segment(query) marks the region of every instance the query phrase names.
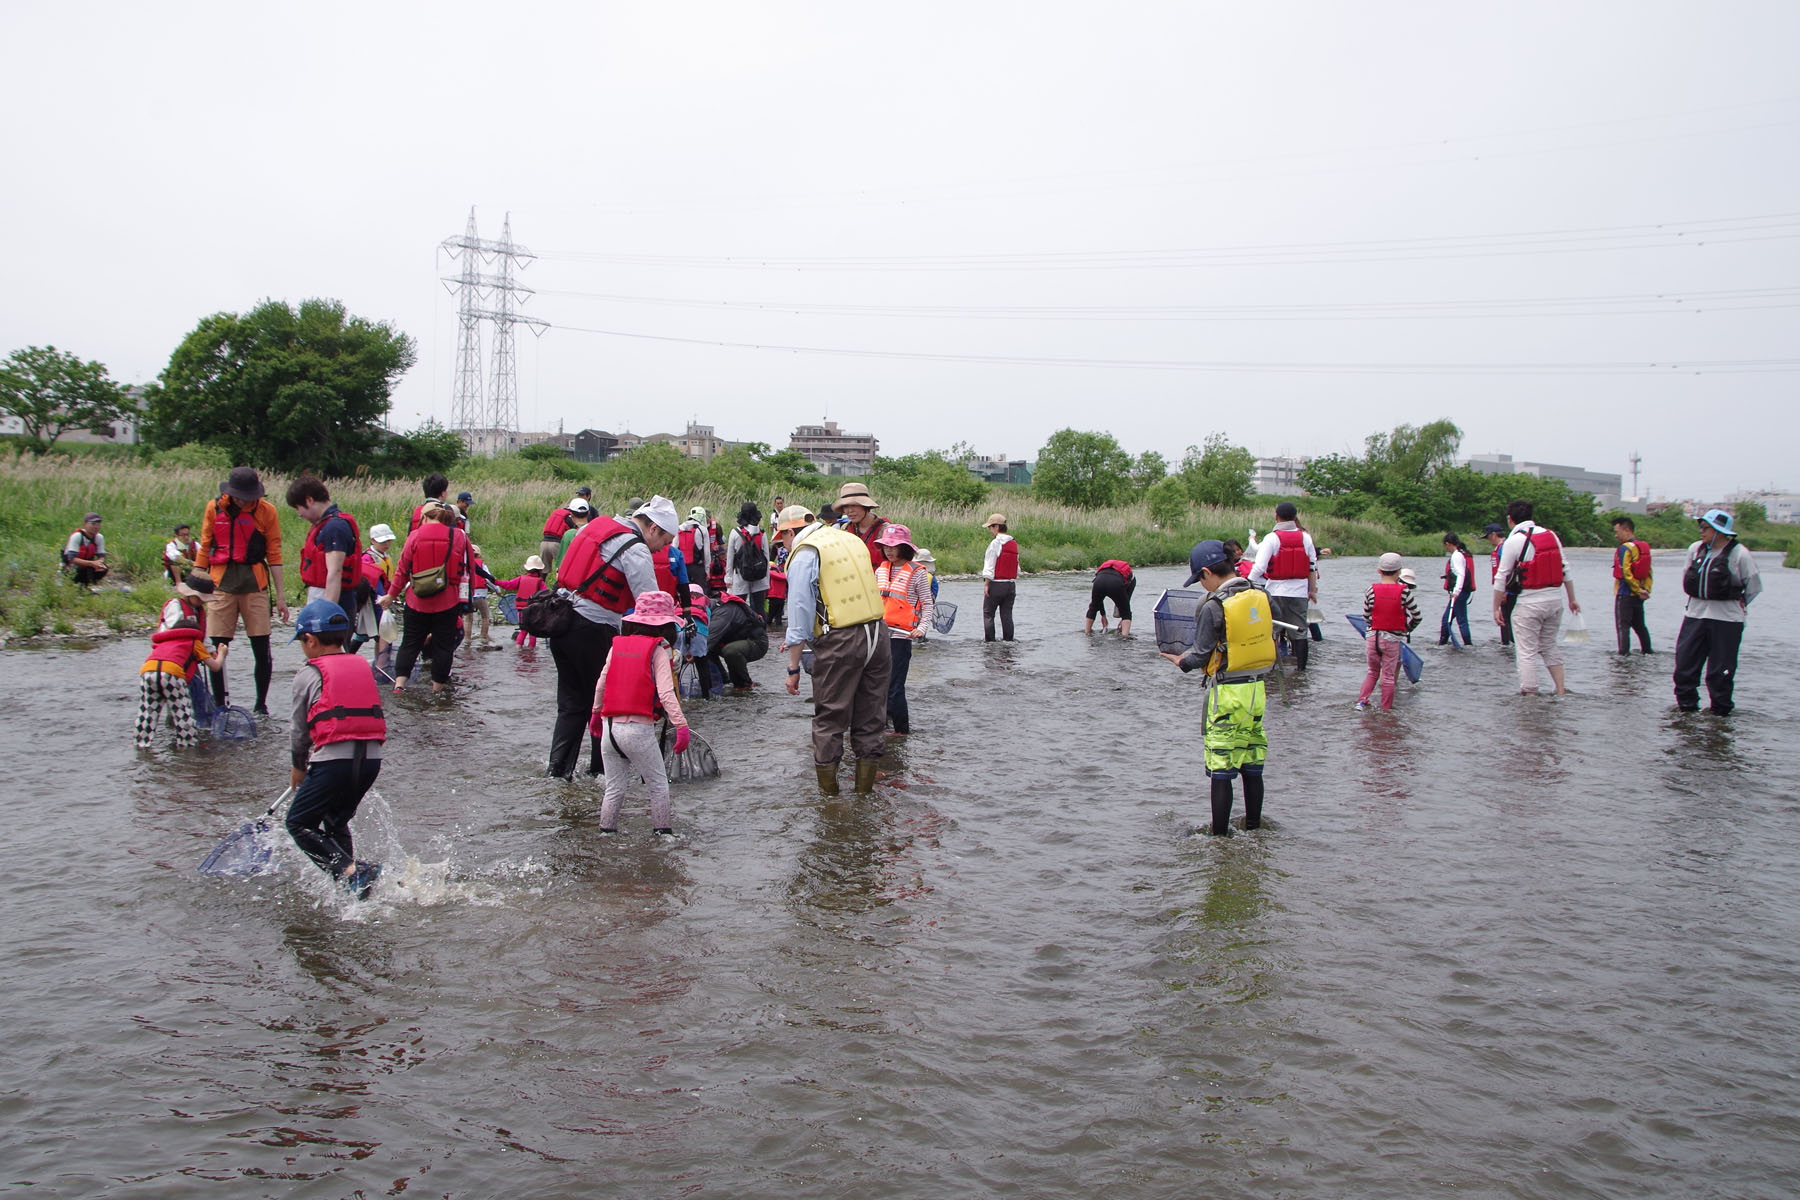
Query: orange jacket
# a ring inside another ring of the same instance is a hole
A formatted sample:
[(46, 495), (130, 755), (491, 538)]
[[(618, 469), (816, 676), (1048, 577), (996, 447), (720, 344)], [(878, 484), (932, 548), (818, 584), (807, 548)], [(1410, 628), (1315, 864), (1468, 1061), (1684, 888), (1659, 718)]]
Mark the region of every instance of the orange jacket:
[[(259, 500), (252, 511), (257, 528), (264, 536), (266, 543), (266, 564), (279, 565), (283, 563), (279, 512), (266, 497)], [(214, 548), (213, 535), (215, 518), (221, 498), (216, 497), (207, 503), (200, 525), (200, 536), (198, 552), (194, 560), (197, 568), (208, 570), (216, 585), (223, 580), (226, 564), (211, 564), (210, 557)], [(258, 562), (253, 568), (259, 587), (266, 589), (270, 580), (264, 564)]]

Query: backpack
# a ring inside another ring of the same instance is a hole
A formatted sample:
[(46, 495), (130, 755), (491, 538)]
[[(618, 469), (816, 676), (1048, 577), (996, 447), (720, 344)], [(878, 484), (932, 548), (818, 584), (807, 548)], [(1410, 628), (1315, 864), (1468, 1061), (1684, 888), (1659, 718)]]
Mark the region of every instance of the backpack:
[(753, 583), (765, 579), (768, 573), (769, 563), (767, 556), (757, 539), (740, 527), (737, 531), (741, 540), (733, 562), (734, 571), (746, 581)]

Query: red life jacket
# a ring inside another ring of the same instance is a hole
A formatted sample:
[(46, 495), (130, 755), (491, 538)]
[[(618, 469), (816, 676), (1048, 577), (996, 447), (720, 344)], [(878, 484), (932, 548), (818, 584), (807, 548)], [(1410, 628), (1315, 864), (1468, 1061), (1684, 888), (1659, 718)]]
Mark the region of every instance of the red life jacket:
[(1132, 577), (1132, 569), (1129, 563), (1115, 559), (1107, 560), (1100, 565), (1099, 570), (1111, 569), (1120, 574), (1126, 581)]
[(152, 662), (167, 663), (179, 668), (184, 678), (192, 678), (198, 664), (197, 645), (203, 638), (205, 632), (199, 627), (183, 627), (158, 631), (152, 635), (152, 648), (143, 665), (148, 668)]
[(1253, 570), (1254, 564), (1253, 560), (1247, 557), (1243, 557), (1238, 560), (1234, 566), (1234, 569), (1239, 577), (1248, 578)]
[(1553, 532), (1540, 527), (1530, 534), (1528, 540), (1533, 557), (1521, 561), (1518, 570), (1519, 583), (1526, 590), (1536, 590), (1560, 586), (1564, 583), (1564, 570), (1560, 543)]
[(249, 564), (264, 562), (266, 558), (266, 540), (258, 529), (255, 519), (255, 504), (239, 511), (235, 517), (229, 515), (227, 509), (231, 498), (221, 495), (216, 502), (212, 537), (213, 545), (209, 558), (210, 562)]
[(73, 531), (73, 535), (79, 538), (75, 558), (82, 561), (91, 561), (96, 559), (98, 554), (98, 541), (96, 537), (90, 536), (84, 528), (80, 527)]
[[(424, 515), (428, 509), (438, 506), (450, 507), (448, 502), (435, 499), (429, 499), (414, 508), (409, 525), (409, 535), (419, 529), (424, 522)], [(457, 521), (458, 528), (467, 528), (467, 517), (459, 513)]]
[(708, 570), (708, 581), (717, 585), (716, 590), (723, 590), (723, 583), (725, 575), (724, 545), (720, 529), (716, 522), (710, 522), (708, 535), (711, 554)]
[(1631, 539), (1616, 548), (1612, 571), (1614, 580), (1623, 580), (1623, 571), (1621, 563), (1625, 546), (1629, 545), (1637, 548), (1638, 556), (1632, 567), (1632, 578), (1641, 581), (1651, 576), (1651, 549), (1646, 541), (1638, 539)]
[(516, 594), (516, 602), (521, 604), (529, 602), (531, 598), (546, 588), (547, 584), (543, 577), (527, 573), (519, 578)]
[(321, 674), (322, 688), (320, 699), (307, 711), (307, 728), (314, 748), (342, 741), (385, 741), (386, 727), (377, 686), (369, 662), (357, 655), (340, 653), (322, 655), (307, 661)]
[(1490, 578), (1491, 582), (1497, 581), (1497, 577), (1498, 567), (1504, 542), (1494, 547), (1491, 553), (1491, 571)]
[(674, 573), (667, 549), (652, 554), (654, 572), (659, 589), (675, 598), (679, 605), (686, 599)]
[[(1464, 559), (1464, 573), (1462, 593), (1472, 593), (1475, 588), (1473, 572), (1473, 557), (1467, 550), (1459, 550), (1452, 553), (1461, 554)], [(1445, 591), (1451, 591), (1454, 585), (1454, 573), (1449, 559), (1447, 558), (1443, 578), (1443, 587)]]
[(365, 550), (358, 560), (361, 577), (373, 593), (378, 595), (383, 594), (384, 584), (384, 574), (381, 563), (372, 556), (374, 552)]
[(1019, 574), (1018, 561), (1018, 541), (1010, 537), (1001, 547), (997, 555), (993, 578), (998, 581), (1005, 580), (1015, 580)]
[(1408, 623), (1403, 601), (1405, 585), (1401, 583), (1376, 582), (1372, 587), (1374, 598), (1372, 613), (1369, 623), (1371, 631), (1381, 631), (1397, 633), (1407, 633)]
[(877, 517), (867, 533), (859, 531), (852, 526), (844, 527), (864, 541), (870, 552), (872, 565), (878, 568), (887, 561), (883, 548), (875, 542), (885, 525), (889, 523), (885, 518)]
[(624, 635), (613, 638), (607, 658), (606, 680), (601, 709), (602, 715), (609, 718), (625, 715), (659, 717), (663, 715), (652, 666), (652, 651), (663, 643), (661, 638), (648, 635)]
[(569, 527), (572, 522), (572, 515), (567, 507), (559, 507), (550, 514), (543, 527), (542, 535), (545, 540), (559, 540)]
[(618, 547), (603, 568), (600, 549), (603, 543), (619, 534), (629, 534), (639, 544), (642, 538), (635, 526), (627, 526), (610, 517), (597, 517), (580, 529), (570, 543), (559, 571), (559, 584), (610, 611), (623, 614), (633, 608), (635, 597), (623, 572), (617, 565), (616, 559), (631, 543)]
[(696, 574), (696, 568), (702, 565), (703, 554), (699, 542), (699, 536), (701, 532), (697, 526), (684, 525), (678, 532), (678, 544), (684, 559), (689, 568), (690, 580), (693, 580)]
[[(198, 544), (190, 539), (181, 545), (184, 556), (191, 562), (198, 554)], [(166, 553), (167, 547), (166, 545), (163, 561), (166, 570), (172, 571), (175, 563)]]
[(413, 551), (409, 564), (409, 573), (413, 575), (440, 565), (445, 565), (446, 590), (453, 592), (459, 587), (465, 576), (465, 556), (453, 554), (454, 534), (459, 531), (433, 520), (422, 527), (415, 539), (409, 538)]
[[(309, 587), (325, 588), (328, 576), (328, 568), (324, 551), (319, 548), (317, 540), (320, 531), (334, 518), (341, 518), (349, 523), (353, 536), (353, 546), (346, 556), (346, 566), (359, 558), (362, 546), (359, 526), (353, 515), (340, 509), (312, 525), (301, 548), (299, 574), (302, 583)], [(353, 585), (348, 568), (341, 579), (341, 593), (347, 593)]]
[(768, 591), (768, 600), (785, 600), (787, 596), (787, 577), (786, 573), (771, 566), (768, 577), (770, 585)]
[(1297, 530), (1273, 530), (1279, 545), (1272, 555), (1264, 576), (1270, 580), (1304, 579), (1309, 577), (1312, 567), (1305, 545), (1305, 532)]

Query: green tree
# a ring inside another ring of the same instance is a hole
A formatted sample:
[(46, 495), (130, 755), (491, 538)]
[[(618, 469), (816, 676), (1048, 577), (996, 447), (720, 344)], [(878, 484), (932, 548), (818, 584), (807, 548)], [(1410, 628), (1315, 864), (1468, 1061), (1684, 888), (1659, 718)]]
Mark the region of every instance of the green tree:
[(673, 498), (687, 495), (698, 487), (706, 474), (706, 466), (668, 443), (647, 442), (634, 447), (611, 461), (605, 468), (607, 480), (620, 495), (648, 498), (657, 493)]
[(1151, 485), (1144, 494), (1152, 522), (1162, 529), (1176, 529), (1186, 522), (1190, 509), (1190, 499), (1188, 490), (1183, 480), (1174, 476), (1168, 476)]
[(395, 434), (383, 445), (379, 465), (382, 474), (397, 477), (417, 477), (436, 472), (448, 472), (463, 455), (465, 449), (462, 436), (433, 420), (429, 420), (411, 433)]
[(1255, 458), (1247, 449), (1231, 445), (1223, 433), (1213, 433), (1207, 437), (1202, 447), (1189, 446), (1181, 464), (1180, 475), (1195, 503), (1215, 506), (1229, 506), (1244, 504), (1251, 497)]
[(388, 325), (350, 316), (341, 301), (312, 299), (295, 308), (282, 301), (267, 301), (245, 314), (218, 313), (203, 319), (176, 349), (149, 398), (149, 438), (161, 448), (199, 441), (225, 447), (236, 461), (284, 470), (310, 468), (326, 475), (346, 475), (358, 465), (375, 461), (392, 387), (417, 358), (412, 339)]
[(30, 347), (14, 351), (0, 366), (0, 413), (19, 419), (23, 430), (25, 447), (40, 455), (49, 450), (63, 433), (69, 430), (97, 430), (126, 415), (129, 410), (122, 387), (110, 379), (106, 366), (97, 361), (84, 361), (53, 346)]
[(1745, 530), (1759, 529), (1768, 523), (1766, 507), (1762, 503), (1748, 500), (1734, 502), (1733, 511), (1735, 527)]
[(1096, 508), (1111, 506), (1120, 500), (1129, 486), (1133, 460), (1110, 434), (1063, 429), (1054, 434), (1039, 452), (1032, 487), (1035, 493), (1048, 499), (1075, 507)]
[(556, 462), (569, 460), (572, 452), (555, 441), (541, 441), (521, 448), (517, 452), (518, 458), (535, 462)]
[(1307, 495), (1322, 497), (1341, 496), (1356, 492), (1371, 491), (1375, 485), (1366, 461), (1362, 458), (1334, 453), (1313, 458), (1297, 474), (1297, 482)]
[(1131, 482), (1133, 487), (1140, 492), (1146, 492), (1168, 475), (1168, 464), (1163, 455), (1155, 451), (1146, 451), (1139, 454), (1133, 461), (1131, 469)]
[(990, 489), (986, 481), (977, 477), (963, 464), (971, 457), (966, 446), (960, 445), (948, 451), (930, 450), (897, 458), (878, 458), (870, 475), (871, 483), (881, 488), (922, 500), (958, 506), (976, 506), (985, 499)]

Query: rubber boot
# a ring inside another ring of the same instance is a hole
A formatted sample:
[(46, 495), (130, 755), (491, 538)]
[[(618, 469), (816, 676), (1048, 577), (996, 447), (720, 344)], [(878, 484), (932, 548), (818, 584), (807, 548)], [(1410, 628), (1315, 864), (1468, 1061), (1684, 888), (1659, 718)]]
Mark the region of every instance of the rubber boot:
[(1251, 830), (1260, 828), (1264, 794), (1264, 780), (1261, 774), (1253, 774), (1243, 773), (1245, 813), (1244, 829)]
[(878, 760), (874, 759), (859, 759), (855, 764), (855, 792), (864, 794), (872, 792), (875, 786)]
[(1229, 818), (1233, 801), (1233, 782), (1230, 776), (1214, 776), (1211, 781), (1211, 804), (1212, 814), (1211, 833), (1216, 836), (1229, 836)]
[(837, 778), (837, 764), (821, 765), (815, 765), (818, 785), (823, 794), (833, 796), (840, 794), (840, 788)]

